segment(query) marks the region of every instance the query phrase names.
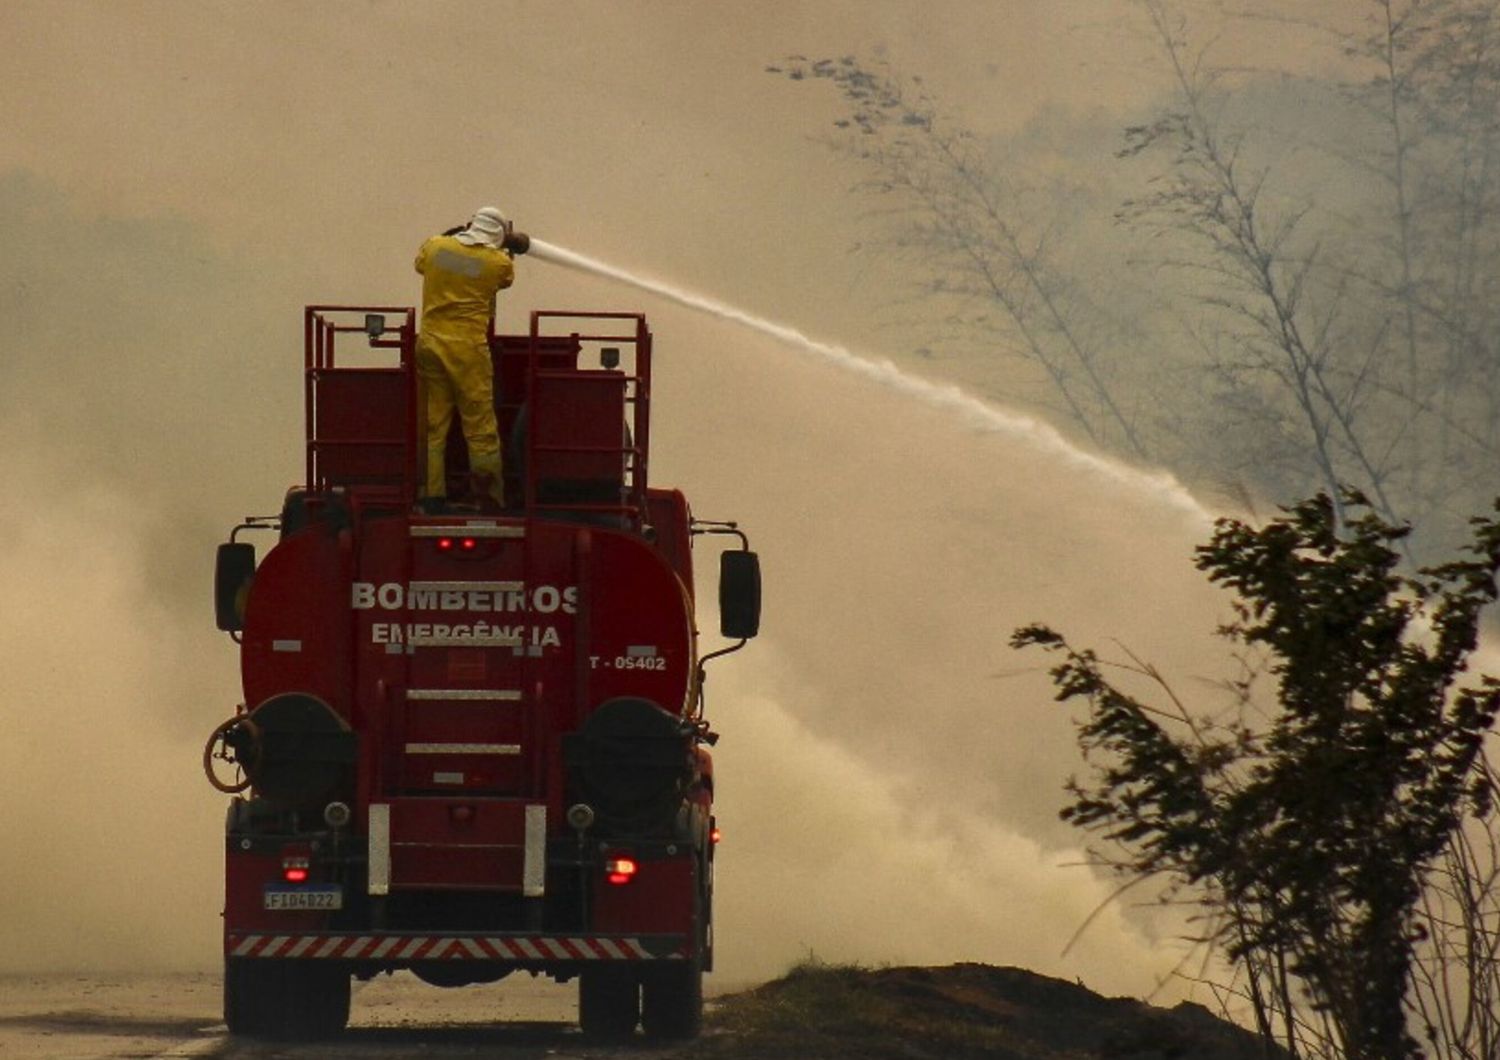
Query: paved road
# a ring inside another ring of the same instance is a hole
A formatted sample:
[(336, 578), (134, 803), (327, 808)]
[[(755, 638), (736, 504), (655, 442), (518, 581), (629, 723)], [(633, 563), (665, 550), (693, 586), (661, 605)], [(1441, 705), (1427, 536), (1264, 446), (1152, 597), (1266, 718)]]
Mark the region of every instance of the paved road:
[(629, 1057), (648, 1060), (663, 1051), (638, 1046), (624, 1050), (587, 1044), (576, 1030), (576, 987), (518, 975), (492, 985), (442, 990), (423, 984), (405, 972), (356, 985), (350, 1029), (339, 1041), (300, 1046), (230, 1041), (219, 1016), (219, 976), (209, 973), (146, 976), (64, 975), (0, 977), (0, 1057), (42, 1060), (103, 1060), (107, 1058), (213, 1058), (217, 1060), (268, 1060), (419, 1057), (426, 1058), (488, 1057), (504, 1060)]

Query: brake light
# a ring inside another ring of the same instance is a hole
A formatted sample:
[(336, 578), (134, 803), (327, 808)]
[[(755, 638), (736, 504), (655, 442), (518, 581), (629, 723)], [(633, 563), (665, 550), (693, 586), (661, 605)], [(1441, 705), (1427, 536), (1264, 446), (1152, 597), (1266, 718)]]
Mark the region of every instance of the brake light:
[(282, 869), (284, 880), (289, 883), (302, 883), (307, 881), (309, 877), (309, 860), (305, 857), (283, 857)]
[(605, 861), (605, 870), (608, 882), (614, 885), (623, 885), (630, 882), (638, 870), (638, 864), (634, 859), (626, 857), (614, 857)]
[(461, 546), (462, 550), (467, 551), (473, 551), (477, 546), (477, 540), (472, 537), (467, 537), (462, 539)]
[(451, 551), (454, 545), (453, 539), (449, 537), (441, 537), (437, 539), (436, 546), (438, 550), (446, 552)]

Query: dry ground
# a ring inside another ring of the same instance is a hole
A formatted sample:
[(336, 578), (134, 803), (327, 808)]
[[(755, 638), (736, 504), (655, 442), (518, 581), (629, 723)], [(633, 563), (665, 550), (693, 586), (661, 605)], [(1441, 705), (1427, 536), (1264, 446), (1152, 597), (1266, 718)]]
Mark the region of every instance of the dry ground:
[(823, 1060), (1263, 1060), (1255, 1039), (1191, 1004), (1165, 1011), (1130, 999), (1106, 999), (1076, 984), (1012, 968), (963, 963), (949, 967), (868, 969), (808, 965), (757, 988), (713, 997), (705, 1037), (677, 1046), (605, 1046), (588, 1042), (576, 1031), (574, 989), (520, 976), (489, 986), (440, 991), (405, 975), (381, 978), (357, 989), (350, 1030), (338, 1041), (294, 1046), (229, 1040), (218, 1017), (217, 974), (162, 976), (19, 976), (0, 979), (0, 1057), (87, 1060), (127, 1057), (218, 1058), (225, 1060), (489, 1057), (504, 1060), (553, 1058), (663, 1060)]

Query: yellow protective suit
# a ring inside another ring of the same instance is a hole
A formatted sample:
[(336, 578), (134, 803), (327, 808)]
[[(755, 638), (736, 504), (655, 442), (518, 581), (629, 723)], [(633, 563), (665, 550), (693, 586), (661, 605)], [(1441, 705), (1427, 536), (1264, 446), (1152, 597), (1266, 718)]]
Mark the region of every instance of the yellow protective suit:
[(425, 392), (426, 477), (424, 495), (438, 499), (446, 495), (444, 450), (454, 411), (458, 412), (467, 444), (471, 470), (490, 475), (492, 496), (503, 505), (502, 461), (493, 395), (493, 367), (487, 342), (497, 292), (513, 284), (514, 265), (509, 253), (482, 244), (468, 245), (451, 236), (434, 236), (423, 243), (415, 260), (416, 271), (424, 276), (421, 327), (416, 352), (416, 368)]

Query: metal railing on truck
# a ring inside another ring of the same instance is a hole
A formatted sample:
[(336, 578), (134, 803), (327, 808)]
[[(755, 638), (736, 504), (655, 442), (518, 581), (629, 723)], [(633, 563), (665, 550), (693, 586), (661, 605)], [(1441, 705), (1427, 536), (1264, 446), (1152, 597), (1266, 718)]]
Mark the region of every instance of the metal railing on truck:
[[(648, 481), (652, 336), (641, 313), (544, 310), (532, 312), (528, 334), (491, 336), (490, 347), (495, 370), (496, 410), (507, 471), (520, 470), (512, 497), (527, 509), (608, 518), (638, 530), (645, 519)], [(342, 488), (372, 503), (412, 504), (425, 475), (421, 398), (415, 370), (416, 314), (412, 307), (315, 305), (305, 310), (306, 483), (314, 491)], [(363, 346), (399, 350), (395, 366), (347, 365), (336, 360), (339, 335), (359, 334)], [(600, 367), (584, 367), (580, 358), (598, 352)]]
[[(619, 312), (536, 311), (532, 314), (526, 350), (523, 499), (527, 510), (543, 509), (618, 518), (638, 530), (645, 517), (648, 480), (652, 339), (643, 314)], [(573, 351), (570, 363), (546, 355), (562, 338)], [(579, 359), (596, 349), (602, 361), (599, 368), (581, 366)]]
[[(318, 492), (339, 486), (374, 500), (408, 505), (415, 498), (418, 480), (417, 389), (413, 384), (416, 317), (412, 307), (316, 305), (306, 307), (304, 318), (304, 377), (307, 487)], [(400, 351), (396, 366), (339, 365), (335, 359), (338, 335), (358, 333), (366, 340), (361, 348), (386, 348)]]

